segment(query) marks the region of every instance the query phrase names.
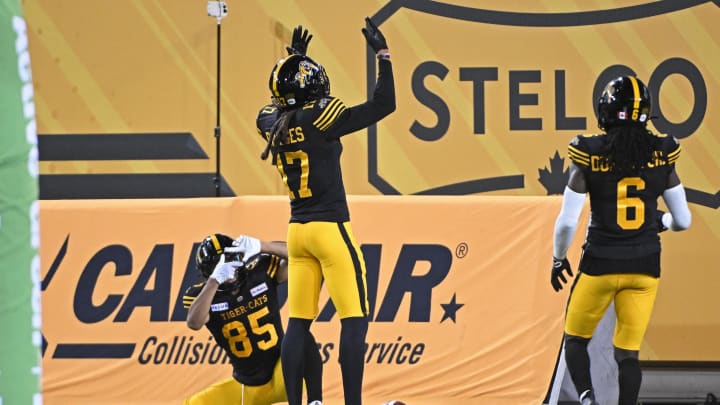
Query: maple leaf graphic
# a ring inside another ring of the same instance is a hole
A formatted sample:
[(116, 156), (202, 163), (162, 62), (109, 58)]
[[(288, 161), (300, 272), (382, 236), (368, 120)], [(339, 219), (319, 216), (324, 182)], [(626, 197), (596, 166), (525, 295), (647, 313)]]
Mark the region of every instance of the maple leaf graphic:
[(550, 163), (550, 169), (548, 170), (547, 166), (542, 169), (538, 169), (539, 175), (538, 181), (545, 187), (548, 195), (552, 195), (563, 194), (569, 175), (569, 170), (564, 168), (564, 158), (561, 158), (557, 150), (556, 151), (553, 157), (549, 159)]

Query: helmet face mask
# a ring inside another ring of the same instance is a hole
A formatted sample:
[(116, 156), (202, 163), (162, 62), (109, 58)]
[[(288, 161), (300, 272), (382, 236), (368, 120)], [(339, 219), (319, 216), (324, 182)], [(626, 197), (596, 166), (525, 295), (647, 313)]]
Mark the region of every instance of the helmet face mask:
[(327, 74), (322, 66), (307, 56), (294, 54), (279, 60), (273, 68), (269, 80), (272, 103), (281, 109), (286, 109), (299, 107), (309, 101), (328, 96), (330, 92), (330, 83)]
[[(201, 276), (206, 280), (210, 277), (216, 266), (220, 260), (221, 255), (225, 255), (225, 262), (239, 261), (243, 261), (243, 255), (239, 253), (223, 253), (225, 248), (232, 246), (233, 240), (231, 237), (221, 234), (212, 234), (203, 239), (196, 251), (195, 257), (196, 267)], [(239, 286), (245, 281), (246, 273), (244, 266), (237, 268), (235, 280), (232, 284), (235, 286)]]
[(646, 126), (649, 118), (652, 104), (649, 91), (643, 82), (632, 76), (621, 76), (609, 82), (603, 91), (597, 102), (598, 127), (603, 130), (607, 130), (612, 127), (620, 125), (635, 125)]

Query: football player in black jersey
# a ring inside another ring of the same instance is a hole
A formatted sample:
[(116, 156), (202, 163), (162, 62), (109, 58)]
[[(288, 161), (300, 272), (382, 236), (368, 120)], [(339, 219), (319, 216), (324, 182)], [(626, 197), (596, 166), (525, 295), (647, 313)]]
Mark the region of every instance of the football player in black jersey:
[[(220, 234), (214, 234), (205, 238), (196, 251), (196, 265), (205, 282), (189, 287), (183, 298), (184, 307), (188, 308), (187, 325), (195, 331), (205, 326), (213, 336), (216, 342), (226, 353), (233, 367), (233, 376), (185, 399), (185, 405), (266, 405), (287, 401), (280, 360), (280, 350), (283, 337), (283, 330), (276, 287), (287, 280), (287, 248), (284, 242), (258, 242), (258, 254), (243, 256), (236, 253), (229, 254), (224, 250), (233, 246), (233, 238)], [(304, 357), (305, 372), (309, 404), (321, 405), (322, 395), (322, 363), (315, 340), (311, 336), (305, 342), (304, 348), (298, 348)]]
[[(690, 227), (691, 217), (684, 190), (675, 168), (681, 147), (674, 137), (652, 133), (646, 126), (652, 106), (648, 88), (634, 76), (622, 76), (608, 83), (597, 103), (598, 124), (603, 134), (575, 137), (568, 146), (570, 161), (568, 184), (564, 191), (562, 207), (555, 224), (551, 285), (558, 292), (567, 281), (565, 274), (572, 276), (571, 267), (566, 258), (566, 252), (575, 232), (586, 194), (590, 196), (591, 215), (577, 277), (571, 291), (565, 322), (565, 360), (582, 404), (596, 404), (590, 375), (590, 361), (587, 350), (588, 343), (610, 303), (615, 302), (616, 324), (613, 340), (614, 354), (619, 374), (619, 405), (636, 404), (642, 379), (638, 355), (654, 304), (660, 273), (660, 232), (666, 230), (681, 231)], [(657, 199), (662, 196), (670, 212), (665, 214), (657, 208)]]
[(348, 107), (338, 98), (330, 95), (330, 83), (324, 67), (306, 55), (307, 42), (293, 40), (288, 56), (278, 61), (272, 69), (269, 82), (273, 103), (262, 108), (257, 118), (258, 130), (267, 142), (262, 158), (270, 156), (288, 190), (291, 208), (291, 215), (287, 237), (290, 270), (288, 299), (290, 316), (281, 356), (290, 405), (300, 404), (302, 373), (302, 358), (300, 349), (305, 344), (311, 323), (318, 313), (318, 302), (321, 284), (324, 280), (341, 322), (339, 356), (346, 405), (360, 405), (361, 401), (365, 343), (369, 313), (366, 286), (366, 274), (364, 258), (352, 232), (340, 164), (342, 148), (340, 138), (374, 124), (395, 110), (395, 89), (390, 55), (384, 36), (370, 19), (366, 17), (366, 26), (361, 30), (378, 60), (378, 75), (373, 97), (365, 103)]

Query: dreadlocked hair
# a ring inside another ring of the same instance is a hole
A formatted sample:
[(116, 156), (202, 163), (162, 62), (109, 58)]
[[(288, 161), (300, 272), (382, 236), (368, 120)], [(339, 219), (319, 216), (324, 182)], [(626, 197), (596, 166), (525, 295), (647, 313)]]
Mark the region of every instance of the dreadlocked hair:
[(278, 146), (287, 142), (289, 136), (288, 131), (290, 119), (295, 111), (294, 109), (282, 111), (280, 115), (271, 128), (269, 136), (267, 140), (267, 144), (261, 155), (261, 160), (266, 160), (272, 151), (273, 157), (276, 155)]
[(635, 125), (620, 125), (608, 129), (607, 133), (609, 145), (608, 162), (609, 166), (614, 173), (620, 177), (632, 175), (636, 175), (654, 159), (656, 147), (656, 137), (647, 129), (643, 126)]

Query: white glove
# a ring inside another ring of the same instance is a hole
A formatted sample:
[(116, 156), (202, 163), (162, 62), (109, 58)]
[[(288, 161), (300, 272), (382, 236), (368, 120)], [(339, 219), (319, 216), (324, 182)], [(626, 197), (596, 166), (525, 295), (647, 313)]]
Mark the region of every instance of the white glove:
[(261, 253), (261, 242), (259, 239), (249, 236), (245, 235), (241, 235), (231, 244), (234, 246), (226, 247), (223, 252), (234, 253), (243, 253), (243, 260), (247, 262), (248, 259), (260, 253)]
[(224, 283), (235, 278), (236, 276), (236, 268), (242, 266), (242, 263), (235, 261), (226, 263), (224, 255), (222, 255), (218, 263), (209, 277), (216, 280), (220, 284)]

